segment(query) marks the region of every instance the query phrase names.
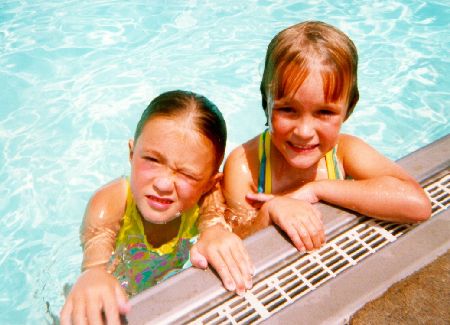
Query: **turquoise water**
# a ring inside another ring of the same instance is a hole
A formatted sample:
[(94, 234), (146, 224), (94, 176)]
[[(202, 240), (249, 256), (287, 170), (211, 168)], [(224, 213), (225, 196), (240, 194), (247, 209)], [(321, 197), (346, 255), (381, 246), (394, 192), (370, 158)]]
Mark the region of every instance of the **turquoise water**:
[(102, 184), (128, 171), (127, 144), (140, 114), (151, 98), (163, 91), (175, 88), (189, 89), (206, 95), (222, 109), (228, 123), (230, 138), (228, 151), (264, 128), (264, 116), (260, 107), (259, 85), (264, 55), (268, 42), (279, 30), (299, 21), (315, 19), (331, 23), (345, 31), (356, 43), (360, 56), (359, 76), (361, 99), (354, 114), (344, 126), (344, 131), (360, 136), (392, 159), (397, 159), (449, 133), (450, 98), (449, 27), (450, 6), (447, 1), (359, 1), (337, 5), (327, 1), (227, 1), (225, 5), (218, 1), (135, 1), (131, 4), (124, 1), (24, 1), (0, 2), (0, 181), (0, 232), (2, 239), (0, 243), (0, 324), (29, 324), (52, 323), (64, 301), (63, 287), (77, 278), (81, 261), (78, 232), (85, 205), (91, 193)]

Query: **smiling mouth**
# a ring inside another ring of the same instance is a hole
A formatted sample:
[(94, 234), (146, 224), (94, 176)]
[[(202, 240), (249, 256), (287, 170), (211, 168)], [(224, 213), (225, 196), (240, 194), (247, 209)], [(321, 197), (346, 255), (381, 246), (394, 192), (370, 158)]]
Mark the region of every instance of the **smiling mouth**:
[(318, 144), (310, 145), (300, 145), (292, 144), (294, 143), (287, 141), (289, 142), (287, 142), (289, 146), (293, 151), (301, 153), (303, 152), (307, 152), (311, 151), (319, 146)]

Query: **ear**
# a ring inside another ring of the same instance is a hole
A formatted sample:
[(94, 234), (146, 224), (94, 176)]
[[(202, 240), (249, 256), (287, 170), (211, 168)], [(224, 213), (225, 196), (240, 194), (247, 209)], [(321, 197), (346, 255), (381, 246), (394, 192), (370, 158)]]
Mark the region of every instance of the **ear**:
[(208, 183), (203, 194), (208, 193), (217, 183), (221, 181), (223, 177), (223, 173), (221, 172), (217, 172), (216, 174), (212, 176), (208, 182)]
[(131, 138), (128, 142), (129, 152), (129, 159), (130, 163), (133, 157), (133, 154), (134, 142)]

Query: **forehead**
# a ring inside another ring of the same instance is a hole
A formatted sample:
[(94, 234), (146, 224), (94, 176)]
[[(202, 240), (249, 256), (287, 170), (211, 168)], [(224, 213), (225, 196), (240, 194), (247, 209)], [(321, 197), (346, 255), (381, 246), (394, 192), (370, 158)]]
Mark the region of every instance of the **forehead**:
[(184, 116), (167, 117), (157, 116), (149, 119), (145, 124), (135, 146), (136, 150), (148, 151), (159, 154), (168, 162), (177, 166), (177, 168), (185, 167), (194, 168), (198, 170), (213, 168), (214, 158), (214, 148), (212, 142), (197, 130), (191, 119)]
[(341, 101), (346, 101), (351, 88), (351, 80), (338, 71), (332, 66), (323, 62), (319, 59), (312, 58), (309, 60), (305, 60), (300, 64), (293, 62), (287, 63), (277, 71), (276, 81), (274, 85), (273, 93), (274, 99), (279, 99), (285, 97), (293, 97), (303, 88), (317, 88), (317, 93), (319, 96), (319, 90), (321, 96), (325, 102), (330, 103)]

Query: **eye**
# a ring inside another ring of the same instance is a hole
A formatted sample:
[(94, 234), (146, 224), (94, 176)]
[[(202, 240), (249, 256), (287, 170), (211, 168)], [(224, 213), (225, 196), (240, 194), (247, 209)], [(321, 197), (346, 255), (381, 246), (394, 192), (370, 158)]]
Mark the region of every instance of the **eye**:
[(331, 109), (323, 108), (318, 111), (318, 113), (320, 116), (329, 117), (333, 116), (337, 114), (337, 112)]
[(296, 111), (291, 107), (287, 106), (283, 106), (285, 107), (278, 107), (274, 108), (275, 111), (283, 113), (292, 113)]
[(191, 173), (187, 172), (180, 172), (181, 175), (185, 178), (189, 180), (189, 181), (196, 182), (200, 181), (200, 178), (197, 176)]
[(159, 161), (156, 157), (150, 156), (143, 156), (143, 159), (150, 162), (158, 163)]

